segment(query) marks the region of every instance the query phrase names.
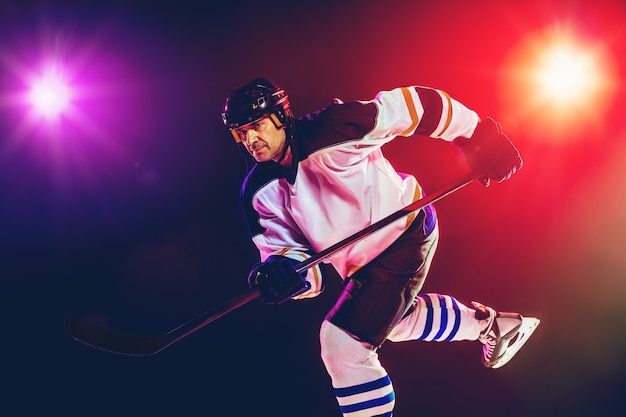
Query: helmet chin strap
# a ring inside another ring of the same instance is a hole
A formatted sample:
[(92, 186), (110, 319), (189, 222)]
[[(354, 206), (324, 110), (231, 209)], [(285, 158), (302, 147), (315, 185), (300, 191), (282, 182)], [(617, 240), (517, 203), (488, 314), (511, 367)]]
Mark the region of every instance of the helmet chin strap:
[(280, 158), (276, 162), (276, 164), (280, 164), (284, 159), (286, 155), (287, 151), (291, 144), (292, 140), (291, 141), (293, 135), (289, 134), (294, 132), (289, 132), (288, 125), (281, 123), (276, 113), (270, 114), (270, 118), (278, 130), (279, 129), (284, 129), (285, 133), (285, 145), (282, 152)]
[(287, 151), (290, 146), (290, 141), (288, 136), (287, 135), (287, 131), (285, 126), (283, 124), (282, 128), (285, 129), (286, 138), (285, 140), (285, 144), (283, 148), (283, 150), (280, 157), (276, 162), (276, 164), (281, 164), (281, 163), (284, 159), (286, 155)]

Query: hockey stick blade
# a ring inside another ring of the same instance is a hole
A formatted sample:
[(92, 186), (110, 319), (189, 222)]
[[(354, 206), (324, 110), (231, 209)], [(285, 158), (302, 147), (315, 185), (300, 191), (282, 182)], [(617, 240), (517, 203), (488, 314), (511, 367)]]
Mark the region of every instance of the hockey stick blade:
[[(71, 316), (65, 319), (65, 330), (77, 341), (95, 348), (113, 353), (134, 356), (151, 356), (161, 351), (192, 333), (234, 310), (259, 297), (259, 290), (252, 290), (245, 293), (235, 296), (212, 309), (198, 316), (163, 335), (147, 335), (143, 336), (123, 334), (101, 327), (79, 316)], [(357, 242), (399, 219), (417, 211), (437, 201), (463, 187), (482, 175), (470, 172), (430, 194), (395, 212), (303, 261), (296, 266), (297, 272), (302, 272), (317, 265), (336, 253)]]
[(64, 323), (65, 331), (77, 341), (91, 347), (112, 353), (131, 356), (151, 356), (156, 354), (173, 344), (223, 316), (259, 297), (259, 291), (255, 289), (234, 297), (188, 321), (165, 334), (159, 335), (135, 335), (119, 333), (97, 325), (89, 320), (79, 316), (73, 315), (66, 318)]
[(118, 333), (97, 325), (90, 321), (80, 316), (68, 316), (65, 320), (64, 326), (66, 332), (76, 340), (86, 345), (109, 352), (133, 356), (150, 356), (157, 353), (169, 345), (166, 335), (162, 336), (138, 336)]

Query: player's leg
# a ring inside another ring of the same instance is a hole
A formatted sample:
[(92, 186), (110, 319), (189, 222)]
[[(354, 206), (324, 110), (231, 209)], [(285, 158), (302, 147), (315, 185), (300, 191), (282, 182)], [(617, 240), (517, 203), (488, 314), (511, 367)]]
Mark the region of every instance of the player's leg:
[(523, 317), (518, 313), (498, 312), (491, 308), (476, 302), (472, 303), (473, 308), (464, 305), (451, 296), (439, 294), (422, 294), (417, 297), (417, 301), (411, 312), (402, 320), (397, 325), (388, 336), (388, 340), (395, 342), (412, 340), (437, 341), (479, 340), (483, 345), (483, 354), (481, 360), (484, 366), (492, 368), (498, 368), (507, 364), (529, 338), (539, 323), (538, 319), (530, 317)]
[(429, 208), (420, 213), (411, 226), (395, 243), (376, 259), (347, 280), (343, 292), (323, 323), (320, 334), (323, 361), (331, 378), (337, 399), (343, 414), (350, 417), (391, 416), (395, 401), (395, 396), (389, 376), (379, 362), (376, 348), (382, 344), (391, 330), (411, 307), (427, 273), (438, 239), (434, 211)]
[(388, 340), (395, 342), (414, 340), (436, 341), (478, 340), (482, 324), (476, 316), (476, 311), (457, 301), (454, 297), (440, 294), (420, 294), (416, 299), (415, 304), (410, 311), (389, 334)]
[(380, 363), (376, 351), (371, 345), (359, 341), (344, 331), (328, 321), (324, 321), (320, 329), (321, 357), (331, 378), (335, 394), (343, 416), (351, 417), (391, 416), (395, 402), (395, 395), (391, 381), (386, 371)]
[(434, 210), (428, 205), (416, 218), (412, 224), (400, 238), (375, 259), (355, 273), (345, 283), (344, 288), (335, 305), (327, 315), (326, 319), (362, 341), (378, 347), (384, 342), (391, 331), (396, 325), (411, 309), (428, 273), (437, 246), (439, 235), (436, 223)]

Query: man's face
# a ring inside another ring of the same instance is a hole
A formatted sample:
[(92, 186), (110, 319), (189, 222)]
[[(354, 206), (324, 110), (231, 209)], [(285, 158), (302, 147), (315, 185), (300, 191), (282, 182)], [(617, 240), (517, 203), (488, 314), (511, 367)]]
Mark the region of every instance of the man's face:
[(258, 162), (278, 161), (282, 154), (286, 141), (286, 135), (284, 127), (277, 128), (269, 116), (263, 118), (235, 129), (235, 132), (247, 150), (253, 157)]

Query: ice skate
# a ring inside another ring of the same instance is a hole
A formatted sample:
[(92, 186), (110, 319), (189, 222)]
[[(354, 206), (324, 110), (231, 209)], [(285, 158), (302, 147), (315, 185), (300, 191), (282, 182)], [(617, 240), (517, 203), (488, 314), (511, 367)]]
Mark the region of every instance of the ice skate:
[(486, 327), (481, 333), (478, 340), (483, 344), (483, 354), (481, 359), (484, 366), (490, 368), (500, 368), (510, 361), (514, 355), (518, 352), (540, 323), (539, 318), (528, 317), (524, 317), (517, 313), (511, 313), (497, 312), (493, 309), (476, 302), (471, 303), (477, 309), (477, 316), (483, 314), (488, 323)]

